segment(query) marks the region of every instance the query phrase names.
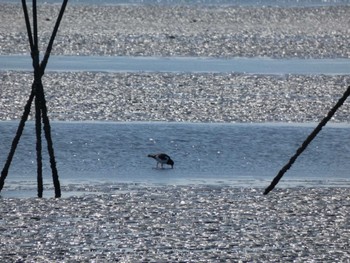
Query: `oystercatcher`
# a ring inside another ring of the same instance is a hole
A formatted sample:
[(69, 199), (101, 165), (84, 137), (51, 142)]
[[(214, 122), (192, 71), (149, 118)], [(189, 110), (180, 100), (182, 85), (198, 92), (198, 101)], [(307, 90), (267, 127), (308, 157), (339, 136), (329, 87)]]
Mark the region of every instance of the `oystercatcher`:
[(157, 162), (157, 167), (158, 169), (160, 163), (162, 170), (163, 168), (163, 164), (166, 164), (171, 166), (171, 168), (173, 168), (174, 162), (168, 155), (163, 153), (158, 153), (160, 154), (149, 154), (148, 157), (154, 158)]

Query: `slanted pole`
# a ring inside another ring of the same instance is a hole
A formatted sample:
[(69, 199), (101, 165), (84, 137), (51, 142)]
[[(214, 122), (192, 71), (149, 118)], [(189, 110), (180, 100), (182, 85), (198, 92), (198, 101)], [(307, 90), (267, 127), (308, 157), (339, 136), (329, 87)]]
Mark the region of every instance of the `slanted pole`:
[(32, 91), (28, 100), (25, 106), (24, 111), (14, 138), (12, 142), (10, 151), (5, 163), (4, 167), (1, 173), (0, 182), (0, 193), (4, 185), (4, 182), (8, 174), (9, 169), (14, 155), (21, 136), (23, 132), (26, 120), (27, 120), (29, 115), (31, 106), (34, 98), (34, 93), (32, 88)]
[(291, 167), (298, 157), (307, 147), (327, 123), (333, 116), (338, 109), (338, 108), (342, 106), (345, 101), (350, 94), (350, 86), (349, 86), (346, 91), (333, 108), (329, 111), (327, 115), (318, 125), (297, 150), (295, 154), (293, 155), (289, 161), (279, 172), (268, 187), (264, 190), (264, 195), (266, 195), (272, 190), (273, 190), (283, 176)]

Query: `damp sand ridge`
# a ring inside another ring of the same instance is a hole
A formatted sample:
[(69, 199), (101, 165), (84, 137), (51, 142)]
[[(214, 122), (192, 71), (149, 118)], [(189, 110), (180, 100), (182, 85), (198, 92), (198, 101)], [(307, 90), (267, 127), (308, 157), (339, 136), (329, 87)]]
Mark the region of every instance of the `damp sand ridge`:
[[(75, 72), (59, 73), (47, 72), (43, 78), (43, 83), (49, 111), (49, 115), (52, 120), (71, 121), (170, 121), (197, 122), (319, 122), (335, 104), (345, 91), (350, 82), (349, 76), (303, 75), (252, 75), (229, 73), (124, 73)], [(33, 78), (32, 73), (19, 72), (0, 72), (1, 83), (0, 90), (0, 120), (19, 120), (30, 93)], [(350, 106), (346, 101), (331, 120), (335, 122), (350, 122)]]

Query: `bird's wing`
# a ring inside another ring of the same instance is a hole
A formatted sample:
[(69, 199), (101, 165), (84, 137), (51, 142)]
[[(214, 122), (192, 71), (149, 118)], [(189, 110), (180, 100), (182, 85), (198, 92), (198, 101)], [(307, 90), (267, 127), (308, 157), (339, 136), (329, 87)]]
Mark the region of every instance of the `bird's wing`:
[(164, 154), (158, 154), (158, 158), (161, 160), (165, 160), (163, 161), (170, 159), (170, 157), (168, 155)]

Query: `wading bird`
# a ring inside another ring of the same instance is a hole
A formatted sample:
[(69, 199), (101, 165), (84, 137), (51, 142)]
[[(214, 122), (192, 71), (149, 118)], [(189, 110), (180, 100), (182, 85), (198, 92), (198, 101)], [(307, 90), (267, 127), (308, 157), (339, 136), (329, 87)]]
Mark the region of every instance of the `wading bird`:
[(162, 169), (163, 169), (163, 165), (166, 164), (171, 166), (171, 168), (173, 168), (174, 162), (168, 155), (163, 153), (158, 153), (160, 154), (149, 154), (148, 157), (150, 157), (156, 160), (157, 162), (157, 169), (159, 166), (160, 163)]

